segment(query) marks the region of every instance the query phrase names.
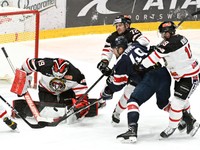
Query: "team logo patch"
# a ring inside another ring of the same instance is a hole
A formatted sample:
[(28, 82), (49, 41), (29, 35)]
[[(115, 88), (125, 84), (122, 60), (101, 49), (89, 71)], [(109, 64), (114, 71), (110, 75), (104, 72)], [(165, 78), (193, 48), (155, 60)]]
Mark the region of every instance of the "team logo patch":
[(64, 90), (66, 86), (65, 85), (65, 81), (62, 79), (55, 78), (53, 79), (49, 82), (49, 87), (50, 87), (52, 91), (59, 92), (63, 92), (63, 90)]

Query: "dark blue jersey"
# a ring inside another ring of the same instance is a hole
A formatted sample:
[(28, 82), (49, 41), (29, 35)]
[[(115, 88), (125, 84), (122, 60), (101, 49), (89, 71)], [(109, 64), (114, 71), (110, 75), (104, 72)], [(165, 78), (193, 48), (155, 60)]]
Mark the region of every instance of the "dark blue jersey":
[(139, 64), (142, 60), (143, 59), (147, 56), (149, 52), (146, 47), (143, 46), (137, 43), (132, 43), (132, 44), (128, 46), (128, 47), (124, 52), (117, 60), (113, 68), (114, 73), (113, 74), (113, 75), (108, 78), (107, 83), (111, 91), (114, 92), (120, 91), (129, 81), (131, 81), (136, 85), (141, 81), (143, 76), (135, 69), (134, 65), (135, 65)]

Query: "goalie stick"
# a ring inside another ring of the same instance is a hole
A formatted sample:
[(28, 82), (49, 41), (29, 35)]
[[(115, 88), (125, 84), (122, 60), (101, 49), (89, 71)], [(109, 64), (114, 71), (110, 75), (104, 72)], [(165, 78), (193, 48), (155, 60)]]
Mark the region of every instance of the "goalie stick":
[(65, 120), (69, 117), (74, 114), (76, 114), (82, 111), (83, 110), (84, 110), (97, 103), (101, 98), (94, 102), (89, 104), (89, 105), (86, 106), (75, 112), (72, 112), (72, 110), (74, 110), (76, 105), (88, 94), (91, 90), (104, 76), (103, 73), (94, 84), (82, 95), (72, 107), (68, 110), (66, 114), (61, 117), (56, 121), (49, 123), (50, 122), (40, 121), (37, 123), (40, 124), (42, 126), (56, 126), (61, 122)]
[[(49, 119), (41, 117), (39, 112), (34, 103), (31, 96), (28, 91), (27, 91), (24, 96), (25, 99), (30, 109), (33, 114), (33, 115), (37, 122), (42, 120), (43, 121), (51, 122), (54, 120), (51, 118), (47, 118)], [(11, 68), (14, 74), (16, 73), (15, 68), (12, 63), (8, 56), (8, 55), (4, 47), (1, 48)]]
[(5, 102), (18, 116), (23, 120), (25, 120), (23, 121), (31, 127), (31, 128), (36, 129), (43, 128), (46, 127), (41, 125), (43, 124), (32, 124), (29, 122), (21, 115), (20, 114), (17, 110), (13, 107), (0, 95), (1, 100)]
[(69, 113), (71, 112), (67, 111), (69, 112), (67, 113), (58, 119), (57, 121), (50, 123), (42, 121), (39, 121), (38, 124), (42, 126), (42, 127), (47, 126), (53, 127), (58, 125), (60, 123), (65, 120), (72, 115), (75, 115), (84, 110), (94, 105), (102, 99), (101, 98), (97, 99), (97, 100), (82, 108), (77, 111)]

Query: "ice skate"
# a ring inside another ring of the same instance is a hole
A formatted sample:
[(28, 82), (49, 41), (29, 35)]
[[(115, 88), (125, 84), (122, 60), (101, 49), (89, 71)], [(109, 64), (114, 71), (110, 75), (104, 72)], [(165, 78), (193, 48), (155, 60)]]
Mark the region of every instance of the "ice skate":
[(106, 101), (102, 100), (101, 99), (98, 103), (98, 108), (102, 108), (101, 109), (105, 107), (106, 105)]
[(115, 138), (118, 138), (116, 139), (124, 143), (135, 143), (137, 140), (137, 131), (138, 125), (136, 124), (134, 125), (130, 127), (129, 127), (128, 131), (124, 133), (119, 135)]
[(196, 134), (200, 127), (200, 124), (196, 122), (193, 124), (193, 129), (191, 130), (189, 134), (191, 135), (189, 136), (193, 136), (192, 137)]
[(116, 109), (115, 109), (112, 115), (112, 122), (111, 122), (114, 127), (116, 125), (119, 124), (120, 120), (120, 113), (116, 112)]
[(185, 122), (186, 121), (181, 120), (178, 125), (178, 129), (181, 133), (185, 131), (187, 126)]
[(186, 127), (187, 131), (186, 129), (187, 134), (190, 134), (190, 136), (194, 136), (198, 130), (200, 126), (200, 125), (192, 115), (193, 114), (186, 112), (188, 111), (184, 111), (183, 114), (183, 120), (185, 121), (186, 125), (187, 129)]
[(163, 138), (167, 138), (173, 134), (175, 132), (176, 128), (167, 127), (164, 131), (160, 133), (160, 137)]
[(17, 127), (17, 123), (16, 123), (7, 117), (6, 117), (2, 120), (13, 130), (15, 130)]

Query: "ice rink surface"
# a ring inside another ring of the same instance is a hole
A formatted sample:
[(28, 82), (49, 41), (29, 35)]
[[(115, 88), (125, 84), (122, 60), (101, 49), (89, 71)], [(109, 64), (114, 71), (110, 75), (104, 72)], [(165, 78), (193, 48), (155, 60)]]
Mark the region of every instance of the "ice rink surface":
[[(111, 124), (111, 116), (116, 103), (123, 92), (119, 92), (114, 95), (113, 100), (107, 101), (106, 107), (99, 110), (99, 115), (91, 118), (85, 118), (81, 121), (70, 125), (63, 123), (55, 127), (48, 127), (41, 129), (32, 129), (20, 119), (14, 119), (18, 124), (19, 132), (13, 132), (0, 120), (0, 136), (2, 148), (9, 149), (29, 150), (44, 149), (53, 150), (68, 149), (91, 150), (89, 149), (102, 150), (106, 149), (113, 150), (128, 150), (133, 149), (138, 150), (151, 149), (162, 150), (177, 149), (186, 150), (190, 149), (194, 150), (199, 149), (200, 143), (200, 131), (193, 137), (191, 137), (185, 133), (179, 133), (177, 130), (169, 139), (163, 140), (159, 140), (159, 134), (168, 126), (168, 114), (158, 109), (156, 105), (156, 101), (154, 96), (148, 101), (140, 107), (140, 116), (138, 134), (138, 142), (134, 144), (123, 144), (116, 140), (116, 136), (127, 131), (127, 124), (126, 111), (122, 113), (120, 125), (114, 128)], [(100, 60), (101, 51), (103, 47), (108, 34), (103, 34), (99, 35), (90, 35), (71, 37), (41, 40), (40, 43), (39, 57), (59, 57), (67, 59), (84, 73), (89, 87), (101, 76), (100, 71), (96, 68), (97, 64)], [(0, 45), (5, 47), (8, 53), (10, 59), (18, 69), (27, 57), (33, 57), (33, 45), (28, 42), (24, 42), (16, 45), (10, 44)], [(176, 32), (184, 35), (190, 40), (191, 48), (196, 58), (200, 61), (200, 30), (180, 30)], [(194, 94), (190, 97), (192, 115), (200, 122), (200, 97), (200, 88), (198, 87)], [(11, 104), (13, 99), (18, 99), (18, 97), (12, 93), (10, 91), (11, 84), (0, 81), (0, 94)], [(98, 98), (100, 92), (104, 86), (106, 77), (104, 77), (89, 93), (89, 98)], [(0, 53), (1, 65), (0, 64), (1, 72), (13, 75), (12, 71), (2, 52)], [(160, 39), (156, 31), (142, 33), (150, 39), (152, 45), (159, 43)], [(37, 90), (33, 89), (29, 89), (29, 91), (34, 100), (38, 100), (37, 94)], [(10, 114), (10, 109), (7, 105), (0, 101), (6, 108)], [(111, 66), (115, 61), (114, 57)]]

